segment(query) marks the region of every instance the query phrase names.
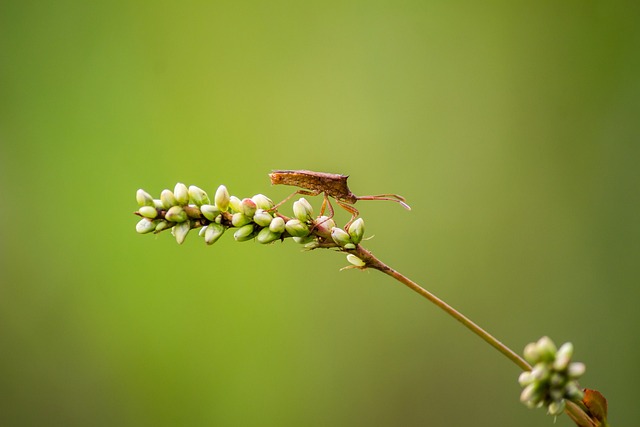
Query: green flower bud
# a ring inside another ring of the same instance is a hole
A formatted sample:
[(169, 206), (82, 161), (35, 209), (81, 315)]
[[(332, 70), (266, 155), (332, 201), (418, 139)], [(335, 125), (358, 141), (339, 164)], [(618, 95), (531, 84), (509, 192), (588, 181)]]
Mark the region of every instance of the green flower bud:
[(177, 183), (174, 189), (174, 195), (176, 199), (178, 205), (183, 206), (187, 205), (189, 202), (189, 194), (188, 189), (186, 185), (182, 183)]
[(556, 416), (561, 414), (564, 410), (566, 405), (564, 400), (559, 400), (561, 401), (555, 401), (549, 404), (548, 409), (548, 414)]
[(543, 395), (541, 387), (540, 388), (536, 382), (525, 387), (522, 392), (520, 398), (521, 401), (531, 407), (535, 407), (541, 399), (542, 399)]
[(199, 237), (204, 237), (204, 236), (206, 232), (207, 226), (204, 226), (200, 228), (198, 234)]
[(362, 267), (366, 266), (366, 263), (358, 257), (357, 256), (352, 254), (348, 254), (347, 257), (348, 262), (349, 262), (355, 266), (358, 267)]
[(280, 238), (280, 233), (276, 233), (272, 232), (269, 228), (263, 228), (258, 233), (256, 237), (256, 239), (259, 243), (264, 244), (270, 243)]
[(285, 229), (291, 236), (296, 237), (307, 237), (310, 233), (309, 227), (305, 223), (301, 221), (296, 219), (288, 220), (285, 225)]
[(232, 218), (232, 222), (233, 226), (237, 227), (241, 227), (252, 222), (252, 218), (247, 217), (242, 213), (238, 212), (233, 214)]
[(549, 368), (546, 364), (542, 363), (539, 363), (532, 368), (531, 373), (531, 374), (535, 380), (536, 381), (544, 381), (548, 379), (549, 379), (551, 372)]
[(274, 217), (269, 226), (269, 230), (273, 232), (273, 233), (280, 234), (284, 232), (285, 230), (285, 222), (283, 218), (279, 217)]
[(568, 342), (562, 345), (557, 351), (555, 356), (555, 360), (553, 363), (553, 368), (559, 371), (564, 370), (568, 366), (570, 361), (573, 354), (573, 347), (572, 343)]
[(531, 364), (537, 364), (540, 359), (540, 353), (539, 351), (536, 343), (530, 343), (525, 346), (523, 354), (525, 359)]
[(352, 250), (356, 249), (356, 245), (352, 243), (347, 243), (344, 247), (345, 249)]
[(257, 209), (256, 203), (251, 199), (249, 198), (245, 198), (241, 200), (242, 206), (242, 208), (241, 212), (246, 216), (250, 218), (252, 218), (254, 215)]
[(177, 205), (178, 203), (172, 191), (168, 189), (164, 189), (161, 193), (160, 197), (163, 204), (164, 209), (167, 210), (171, 207)]
[(165, 219), (171, 222), (181, 223), (187, 220), (187, 214), (181, 206), (173, 206), (167, 211), (165, 215)]
[(192, 203), (198, 206), (205, 204), (209, 204), (210, 202), (209, 198), (206, 192), (198, 187), (193, 185), (191, 185), (188, 189), (189, 196)]
[(229, 206), (233, 212), (243, 212), (242, 203), (240, 199), (238, 197), (234, 196), (230, 196), (229, 201)]
[(565, 388), (565, 398), (572, 401), (577, 402), (583, 399), (584, 397), (584, 392), (580, 389), (579, 389), (575, 383), (569, 383)]
[(136, 225), (136, 232), (140, 234), (146, 234), (150, 232), (154, 231), (156, 226), (152, 220), (146, 218), (142, 218)]
[(148, 193), (142, 189), (138, 189), (136, 193), (136, 200), (140, 207), (141, 206), (149, 206), (154, 207), (153, 197)]
[(251, 198), (256, 205), (258, 209), (268, 210), (275, 206), (274, 205), (273, 201), (264, 195), (262, 194), (258, 194), (256, 195), (255, 195)]
[(540, 359), (545, 362), (554, 360), (556, 352), (557, 352), (557, 348), (553, 342), (549, 337), (545, 336), (540, 338), (536, 344), (538, 351), (540, 355)]
[(218, 207), (214, 205), (207, 204), (203, 204), (205, 205), (200, 206), (200, 210), (203, 216), (210, 221), (214, 221), (217, 216), (221, 213)]
[(320, 216), (314, 220), (314, 229), (316, 234), (327, 239), (331, 237), (331, 231), (336, 225), (333, 219), (326, 216)]
[(239, 242), (247, 241), (252, 239), (254, 236), (254, 225), (252, 224), (248, 224), (239, 228), (234, 234), (234, 239)]
[(268, 227), (273, 219), (273, 217), (267, 212), (262, 209), (257, 209), (256, 212), (253, 217), (253, 221), (257, 224), (262, 227)]
[(361, 242), (364, 235), (364, 220), (361, 218), (359, 218), (349, 225), (348, 232), (353, 243), (357, 245)]
[(176, 239), (176, 240), (178, 244), (182, 244), (184, 241), (188, 233), (191, 228), (191, 225), (189, 221), (179, 223), (172, 228), (172, 233)]
[(158, 210), (165, 210), (164, 206), (161, 200), (159, 199), (154, 199), (154, 207)]
[(227, 228), (219, 224), (213, 223), (207, 227), (205, 234), (205, 243), (209, 245), (214, 243), (223, 235)]
[(155, 207), (149, 206), (141, 206), (138, 211), (143, 217), (152, 219), (156, 218), (158, 213)]
[(217, 190), (214, 197), (214, 202), (215, 204), (221, 212), (226, 212), (229, 206), (230, 198), (229, 193), (227, 189), (224, 185), (220, 185)]
[(574, 362), (569, 364), (567, 370), (567, 374), (569, 378), (576, 379), (580, 377), (584, 374), (586, 370), (586, 366), (584, 363), (578, 362)]
[(333, 227), (331, 230), (331, 236), (333, 240), (336, 244), (340, 246), (344, 246), (347, 244), (352, 243), (350, 239), (351, 239), (348, 233), (342, 229), (337, 227)]
[(534, 376), (532, 375), (530, 371), (525, 371), (520, 374), (520, 375), (518, 379), (519, 384), (523, 387), (528, 385), (534, 382), (535, 380)]
[(316, 237), (312, 235), (308, 235), (310, 236), (302, 237), (293, 237), (294, 242), (298, 243), (299, 244), (307, 244), (316, 240)]
[(294, 202), (293, 207), (293, 212), (295, 217), (299, 220), (303, 222), (307, 222), (312, 220), (313, 216), (313, 209), (310, 203), (304, 198), (300, 198), (298, 201)]
[(160, 232), (167, 228), (171, 225), (168, 221), (163, 220), (159, 220), (156, 225), (155, 230), (156, 233)]

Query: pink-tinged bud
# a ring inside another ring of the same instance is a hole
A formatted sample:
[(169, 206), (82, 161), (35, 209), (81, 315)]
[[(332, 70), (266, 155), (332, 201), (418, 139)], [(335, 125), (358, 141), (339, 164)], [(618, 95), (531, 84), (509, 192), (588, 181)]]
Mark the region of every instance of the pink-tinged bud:
[(242, 206), (242, 210), (241, 212), (246, 216), (250, 218), (252, 218), (254, 215), (257, 209), (256, 203), (251, 199), (249, 198), (245, 198), (241, 200)]

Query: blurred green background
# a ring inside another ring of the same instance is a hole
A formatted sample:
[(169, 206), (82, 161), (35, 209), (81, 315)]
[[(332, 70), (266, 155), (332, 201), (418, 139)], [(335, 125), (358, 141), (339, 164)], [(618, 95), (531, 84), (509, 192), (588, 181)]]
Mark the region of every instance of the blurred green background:
[[(609, 400), (614, 425), (633, 425), (640, 416), (635, 382), (640, 376), (640, 214), (640, 12), (638, 2), (498, 2), (364, 1), (342, 2), (66, 2), (0, 1), (0, 251), (0, 426), (552, 426), (553, 418), (519, 404), (518, 368), (416, 294), (376, 272), (340, 271), (345, 257), (325, 250), (304, 254), (292, 241), (268, 246), (234, 242), (229, 234), (209, 248), (194, 234), (180, 247), (168, 233), (144, 237), (135, 233), (135, 191), (141, 187), (155, 195), (181, 181), (213, 192), (221, 182), (240, 198), (263, 192), (276, 200), (290, 194), (290, 188), (271, 187), (266, 174), (273, 169), (307, 169), (349, 174), (354, 194), (401, 193), (409, 199), (412, 213), (388, 202), (359, 202), (374, 254), (454, 305), (516, 350), (543, 335), (575, 343), (577, 359), (588, 365), (582, 384), (600, 390)], [(555, 426), (572, 425), (564, 415)]]

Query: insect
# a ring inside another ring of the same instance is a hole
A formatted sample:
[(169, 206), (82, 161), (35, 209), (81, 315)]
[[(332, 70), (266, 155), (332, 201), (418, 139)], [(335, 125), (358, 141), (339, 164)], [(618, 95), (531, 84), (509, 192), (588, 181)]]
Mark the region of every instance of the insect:
[(348, 176), (346, 175), (318, 172), (306, 170), (276, 170), (269, 174), (272, 185), (288, 185), (302, 188), (302, 190), (298, 190), (279, 203), (278, 206), (285, 202), (295, 195), (300, 194), (314, 196), (323, 193), (324, 197), (320, 214), (322, 215), (328, 206), (331, 218), (334, 212), (328, 197), (333, 197), (336, 203), (352, 215), (352, 217), (345, 227), (345, 229), (358, 217), (359, 213), (357, 209), (351, 206), (359, 200), (388, 200), (396, 202), (403, 206), (407, 211), (411, 209), (404, 197), (394, 194), (387, 194), (363, 196), (357, 196), (352, 193), (348, 187), (347, 182)]

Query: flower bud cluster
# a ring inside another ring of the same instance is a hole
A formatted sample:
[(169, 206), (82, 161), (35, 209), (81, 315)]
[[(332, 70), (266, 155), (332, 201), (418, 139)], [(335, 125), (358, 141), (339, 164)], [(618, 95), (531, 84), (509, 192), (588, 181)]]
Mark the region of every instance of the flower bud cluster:
[[(338, 247), (345, 250), (355, 249), (357, 244), (361, 241), (364, 233), (364, 222), (361, 218), (353, 222), (346, 231), (337, 227), (333, 219), (325, 216), (314, 218), (313, 206), (303, 197), (293, 203), (293, 218), (288, 218), (278, 213), (272, 200), (260, 193), (250, 198), (241, 198), (231, 195), (223, 184), (219, 187), (211, 200), (205, 191), (193, 185), (188, 187), (184, 184), (178, 183), (173, 190), (166, 189), (162, 191), (159, 199), (155, 199), (143, 190), (137, 190), (136, 199), (140, 206), (136, 214), (142, 217), (136, 226), (136, 231), (141, 234), (154, 233), (170, 229), (179, 244), (183, 243), (190, 229), (200, 228), (199, 233), (209, 245), (214, 243), (230, 228), (234, 228), (234, 239), (240, 242), (252, 240), (265, 244), (289, 237), (311, 249), (318, 247)], [(353, 256), (351, 262), (358, 265), (356, 260)]]
[(558, 349), (550, 338), (543, 337), (536, 342), (528, 344), (524, 350), (524, 357), (532, 366), (532, 370), (523, 372), (519, 378), (519, 383), (524, 389), (521, 394), (520, 400), (530, 408), (546, 407), (550, 415), (559, 415), (565, 410), (566, 400), (575, 401), (580, 401), (584, 395), (583, 391), (578, 387), (577, 379), (585, 373), (585, 364), (577, 362), (570, 362), (573, 354), (573, 345), (569, 342), (564, 344)]

